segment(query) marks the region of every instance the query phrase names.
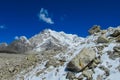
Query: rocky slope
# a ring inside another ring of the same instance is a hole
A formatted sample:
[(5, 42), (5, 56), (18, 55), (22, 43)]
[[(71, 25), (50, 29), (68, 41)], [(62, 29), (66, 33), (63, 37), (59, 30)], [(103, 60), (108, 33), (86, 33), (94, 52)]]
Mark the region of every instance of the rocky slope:
[(1, 60), (0, 67), (0, 79), (3, 80), (119, 80), (120, 78), (120, 27), (113, 28), (111, 27), (105, 30), (101, 30), (99, 25), (94, 25), (89, 31), (90, 35), (89, 36), (85, 38), (79, 37), (77, 35), (67, 34), (63, 32), (58, 32), (48, 29), (45, 30), (29, 39), (23, 36), (19, 38), (19, 39), (12, 42), (11, 44), (7, 45), (6, 43), (2, 43), (0, 46), (0, 62)]

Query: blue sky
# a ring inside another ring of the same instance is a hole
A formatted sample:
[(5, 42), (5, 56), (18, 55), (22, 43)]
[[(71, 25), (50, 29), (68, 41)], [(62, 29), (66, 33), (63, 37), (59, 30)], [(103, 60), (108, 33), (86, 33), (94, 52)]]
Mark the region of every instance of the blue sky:
[(101, 25), (102, 29), (104, 29), (110, 26), (111, 26), (115, 27), (120, 25), (120, 1), (118, 0), (0, 0), (0, 42), (10, 42), (15, 39), (13, 38), (16, 36), (20, 36), (24, 35), (28, 37), (29, 38), (34, 35), (47, 28), (49, 28), (58, 31), (63, 31), (67, 33), (78, 34), (76, 35), (82, 36), (84, 37), (88, 35), (88, 29), (93, 25), (98, 24), (96, 25)]

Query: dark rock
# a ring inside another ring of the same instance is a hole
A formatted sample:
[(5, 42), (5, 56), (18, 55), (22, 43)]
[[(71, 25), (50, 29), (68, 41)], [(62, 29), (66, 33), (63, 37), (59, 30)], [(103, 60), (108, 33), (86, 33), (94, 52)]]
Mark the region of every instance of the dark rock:
[(0, 53), (9, 53), (13, 54), (14, 53), (19, 53), (15, 50), (9, 49), (5, 48), (7, 49), (0, 50)]
[(109, 58), (113, 60), (115, 60), (115, 59), (120, 57), (119, 53), (117, 52), (111, 52), (113, 53), (109, 54)]
[(101, 62), (100, 57), (101, 56), (97, 57), (94, 59), (94, 63), (99, 64)]
[(98, 51), (102, 51), (103, 50), (105, 46), (101, 45), (102, 46), (96, 46), (96, 47)]
[(99, 63), (101, 62), (100, 58), (96, 57), (98, 58), (95, 58), (91, 64), (92, 65), (88, 67), (91, 69), (92, 69), (96, 68)]
[(99, 25), (95, 25), (88, 31), (91, 35), (92, 34), (99, 32), (100, 32), (100, 26)]
[(74, 62), (70, 61), (67, 65), (67, 70), (69, 70), (75, 72), (79, 72), (81, 69), (74, 64)]
[(116, 46), (114, 47), (113, 48), (114, 52), (120, 52), (120, 46)]
[(100, 66), (99, 68), (104, 71), (105, 71), (105, 75), (108, 76), (110, 75), (110, 70), (104, 66)]
[(110, 59), (115, 60), (115, 59), (120, 57), (120, 46), (117, 46), (113, 47), (113, 49), (114, 51), (108, 53)]
[(120, 34), (119, 36), (117, 36), (116, 40), (115, 38), (116, 42), (120, 42)]
[(15, 71), (15, 68), (13, 67), (9, 67), (8, 70), (11, 74), (12, 73)]
[(120, 30), (116, 30), (109, 36), (116, 37), (120, 35)]

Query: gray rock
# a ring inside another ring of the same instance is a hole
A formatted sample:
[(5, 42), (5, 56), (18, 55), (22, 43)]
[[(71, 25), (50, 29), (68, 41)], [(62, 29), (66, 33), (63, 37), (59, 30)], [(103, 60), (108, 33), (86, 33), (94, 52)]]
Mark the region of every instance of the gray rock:
[(88, 67), (91, 69), (95, 69), (93, 68), (97, 67), (97, 65), (101, 62), (100, 58), (95, 58), (91, 64), (92, 65)]
[(102, 51), (103, 50), (105, 46), (103, 45), (99, 46), (96, 46), (96, 47), (98, 51)]
[(120, 57), (119, 53), (117, 52), (111, 52), (113, 53), (109, 54), (109, 58), (113, 60), (115, 60), (115, 59)]
[(116, 30), (109, 36), (116, 37), (120, 35), (120, 30)]
[(108, 43), (110, 41), (104, 36), (100, 36), (99, 38), (98, 36), (97, 43)]
[(115, 38), (116, 42), (120, 42), (120, 34), (119, 36), (117, 36), (116, 40)]
[(99, 75), (97, 76), (97, 80), (103, 80), (103, 76)]
[(120, 46), (117, 46), (113, 47), (113, 50), (116, 52), (120, 52)]
[(94, 34), (95, 33), (100, 32), (100, 26), (99, 25), (94, 25), (89, 31), (88, 30), (89, 34)]
[(11, 74), (12, 73), (15, 71), (15, 68), (13, 67), (9, 67), (8, 70)]
[(77, 55), (75, 55), (77, 56), (73, 58), (67, 65), (67, 69), (71, 71), (78, 72), (84, 69), (89, 65), (90, 65), (89, 62), (90, 64), (92, 60), (95, 59), (96, 55), (96, 52), (92, 49), (94, 48), (83, 48), (79, 54)]
[(98, 64), (101, 62), (100, 57), (101, 56), (99, 56), (95, 58), (94, 61), (97, 65)]
[(105, 71), (105, 75), (108, 76), (110, 75), (110, 70), (104, 66), (99, 66), (100, 69), (104, 71)]
[(120, 65), (115, 68), (120, 72)]
[(115, 59), (120, 57), (120, 46), (117, 46), (113, 47), (114, 48), (112, 49), (115, 50), (110, 52), (109, 50), (108, 54), (110, 59), (115, 60)]
[(86, 70), (81, 73), (86, 77), (87, 77), (88, 80), (92, 80), (92, 74), (93, 74), (92, 70)]
[(66, 76), (66, 79), (73, 80), (75, 78), (75, 74), (71, 72), (68, 72)]

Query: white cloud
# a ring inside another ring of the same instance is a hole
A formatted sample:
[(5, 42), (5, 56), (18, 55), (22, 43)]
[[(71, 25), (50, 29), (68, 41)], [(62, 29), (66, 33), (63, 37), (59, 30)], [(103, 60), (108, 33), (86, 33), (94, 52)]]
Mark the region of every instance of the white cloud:
[(39, 15), (39, 19), (49, 24), (54, 24), (53, 20), (48, 16), (48, 11), (46, 9), (42, 8), (41, 9)]
[(2, 26), (1, 24), (0, 29), (5, 29), (6, 28), (3, 24)]

